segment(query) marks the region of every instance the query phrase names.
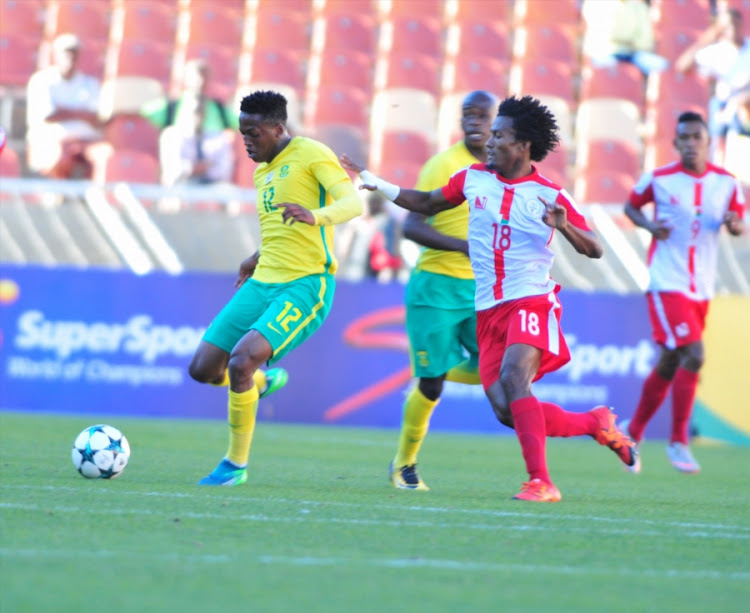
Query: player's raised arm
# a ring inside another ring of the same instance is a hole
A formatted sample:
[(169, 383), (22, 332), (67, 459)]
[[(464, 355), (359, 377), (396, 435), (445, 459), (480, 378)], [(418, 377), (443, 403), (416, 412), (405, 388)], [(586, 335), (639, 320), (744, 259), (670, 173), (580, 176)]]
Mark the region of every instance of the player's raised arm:
[(405, 209), (430, 216), (455, 206), (445, 198), (441, 189), (428, 192), (401, 188), (386, 181), (376, 176), (354, 161), (348, 155), (343, 154), (340, 159), (342, 166), (346, 169), (359, 174), (363, 182), (359, 189), (367, 189), (371, 191), (378, 191), (384, 198)]
[(567, 210), (559, 201), (549, 202), (544, 198), (540, 196), (539, 199), (545, 206), (545, 211), (542, 218), (545, 224), (560, 231), (561, 233), (576, 250), (577, 252), (596, 259), (601, 258), (603, 251), (601, 244), (594, 232), (580, 228), (568, 221)]

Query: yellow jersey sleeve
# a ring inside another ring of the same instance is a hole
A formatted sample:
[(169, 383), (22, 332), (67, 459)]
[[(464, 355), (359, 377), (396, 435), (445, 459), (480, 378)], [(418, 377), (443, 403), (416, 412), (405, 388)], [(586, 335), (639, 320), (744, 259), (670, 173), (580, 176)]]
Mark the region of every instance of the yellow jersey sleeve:
[[(464, 142), (460, 141), (448, 149), (434, 156), (426, 162), (421, 171), (415, 189), (423, 191), (432, 191), (446, 185), (453, 174), (461, 169), (479, 162), (465, 146)], [(468, 257), (462, 253), (440, 250), (424, 247), (414, 269), (422, 270), (462, 279), (473, 279), (473, 273)], [(465, 202), (458, 206), (439, 213), (427, 219), (427, 223), (442, 234), (457, 238), (466, 239), (468, 232), (468, 221), (469, 213), (468, 206)]]
[(333, 250), (334, 225), (312, 226), (303, 223), (283, 224), (282, 211), (277, 205), (281, 203), (296, 203), (312, 211), (316, 211), (330, 205), (333, 201), (329, 190), (341, 192), (344, 183), (352, 184), (349, 177), (332, 151), (322, 143), (305, 137), (294, 137), (280, 154), (270, 163), (259, 164), (254, 175), (261, 234), (260, 258), (253, 277), (257, 281), (269, 283), (284, 283), (309, 275), (326, 273), (335, 274), (338, 265)]

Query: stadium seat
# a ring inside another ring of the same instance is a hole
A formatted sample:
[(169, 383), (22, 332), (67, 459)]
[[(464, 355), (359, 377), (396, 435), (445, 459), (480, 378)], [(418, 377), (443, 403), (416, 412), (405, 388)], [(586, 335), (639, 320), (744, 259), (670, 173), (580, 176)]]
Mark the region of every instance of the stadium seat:
[(655, 16), (655, 30), (658, 31), (661, 26), (667, 24), (679, 24), (683, 28), (702, 30), (706, 29), (710, 25), (712, 17), (710, 0), (657, 0), (654, 2)]
[(741, 12), (743, 16), (743, 22), (745, 30), (747, 31), (748, 25), (750, 22), (750, 0), (728, 0), (728, 5), (733, 9), (737, 10)]
[(88, 0), (52, 0), (49, 5), (45, 30), (45, 34), (48, 39), (53, 38), (59, 34), (68, 32), (76, 34), (83, 40), (95, 39), (100, 40), (108, 40), (110, 35), (111, 15), (111, 7), (109, 2), (100, 2)]
[(696, 74), (692, 72), (688, 73), (679, 73), (669, 70), (660, 73), (649, 75), (648, 84), (646, 95), (647, 104), (653, 104), (668, 98), (674, 101), (684, 101), (704, 107), (708, 106), (710, 95), (710, 89), (708, 83)]
[(559, 145), (540, 162), (532, 162), (539, 170), (542, 174), (551, 178), (550, 174), (565, 177), (564, 181), (560, 183), (563, 187), (567, 185), (567, 180), (569, 161), (569, 157), (567, 147), (562, 141)]
[[(283, 3), (278, 0), (256, 0), (257, 5), (255, 9), (256, 14), (262, 12), (277, 11), (282, 3), (285, 14), (291, 14), (300, 15), (306, 18), (310, 16), (314, 4), (314, 0), (284, 0)], [(250, 0), (250, 6), (253, 7), (253, 0)], [(233, 1), (241, 2), (245, 0), (235, 0)]]
[(32, 37), (38, 40), (42, 38), (45, 24), (45, 10), (46, 4), (45, 0), (0, 0), (0, 12), (2, 16), (0, 20), (0, 35), (9, 34)]
[(668, 97), (648, 106), (645, 119), (645, 132), (647, 139), (661, 138), (663, 137), (671, 141), (674, 136), (677, 118), (684, 112), (689, 111), (697, 112), (705, 118), (707, 114), (707, 107), (684, 100), (674, 100)]
[(447, 20), (460, 22), (466, 20), (475, 22), (480, 21), (493, 22), (497, 21), (508, 23), (512, 22), (513, 0), (494, 0), (490, 3), (485, 0), (448, 0), (447, 5)]
[(511, 68), (508, 89), (509, 93), (517, 95), (552, 95), (563, 99), (573, 106), (575, 102), (574, 77), (573, 70), (570, 64), (549, 59), (538, 58), (514, 62)]
[(673, 143), (673, 138), (667, 135), (663, 135), (649, 139), (646, 144), (644, 154), (644, 170), (652, 170), (678, 160), (678, 153), (675, 149)]
[(97, 158), (94, 164), (92, 179), (99, 183), (127, 182), (142, 183), (158, 183), (160, 171), (157, 157), (141, 151), (125, 149), (119, 150), (111, 149)]
[(392, 52), (380, 58), (376, 67), (375, 82), (376, 89), (410, 88), (426, 90), (434, 95), (439, 95), (441, 85), (441, 64), (433, 57), (426, 54)]
[(383, 0), (381, 4), (382, 15), (387, 18), (394, 18), (403, 17), (412, 18), (416, 16), (427, 18), (442, 23), (444, 16), (444, 9), (443, 2), (432, 0), (408, 0), (408, 3), (401, 0)]
[(369, 159), (372, 166), (378, 172), (385, 160), (392, 164), (399, 163), (422, 166), (435, 152), (434, 142), (423, 135), (405, 131), (387, 131), (382, 134), (382, 139), (377, 139), (377, 149), (371, 148)]
[(389, 131), (407, 131), (421, 134), (430, 139), (435, 139), (437, 115), (437, 107), (435, 97), (425, 91), (406, 88), (383, 90), (374, 95), (370, 117), (370, 122), (372, 129), (372, 138), (382, 138), (383, 133)]
[(640, 109), (644, 109), (645, 97), (645, 85), (643, 76), (635, 65), (623, 62), (618, 62), (612, 67), (595, 67), (590, 65), (584, 66), (581, 72), (581, 80), (579, 96), (581, 100), (595, 98), (620, 98), (634, 102)]
[(655, 33), (656, 43), (656, 52), (668, 59), (672, 63), (693, 43), (696, 41), (701, 34), (701, 30), (684, 27), (678, 24), (664, 24), (659, 26)]
[(118, 76), (137, 76), (148, 77), (158, 80), (163, 86), (168, 87), (171, 78), (173, 45), (158, 41), (134, 41), (125, 39), (120, 44), (109, 49), (105, 72), (105, 80)]
[(619, 140), (603, 140), (579, 141), (577, 145), (577, 152), (575, 164), (576, 174), (581, 175), (591, 172), (601, 172), (611, 170), (617, 170), (632, 177), (637, 178), (641, 171), (641, 164), (640, 155), (636, 147), (630, 143)]
[(366, 161), (367, 159), (367, 151), (366, 144), (360, 130), (349, 126), (332, 124), (317, 127), (312, 134), (312, 136), (329, 147), (339, 156), (346, 153), (350, 155), (352, 159)]
[(439, 20), (425, 17), (412, 17), (398, 16), (381, 23), (378, 53), (402, 52), (413, 52), (432, 56), (436, 58), (442, 57), (442, 30)]
[(627, 100), (607, 98), (599, 98), (580, 101), (576, 117), (576, 139), (590, 141), (603, 139), (620, 140), (633, 144), (638, 150), (642, 152), (641, 125), (641, 114), (636, 104)]
[(304, 80), (303, 57), (300, 52), (282, 49), (264, 49), (256, 48), (252, 53), (250, 68), (250, 81), (270, 81), (286, 83), (301, 92), (304, 87)]
[(145, 40), (161, 41), (165, 43), (174, 43), (177, 29), (177, 13), (174, 6), (170, 6), (165, 3), (156, 3), (151, 0), (130, 0), (126, 2), (122, 2), (115, 13), (112, 30), (112, 41), (118, 43), (124, 39), (136, 41)]
[(101, 84), (99, 113), (102, 118), (107, 118), (120, 114), (138, 114), (146, 102), (165, 97), (165, 89), (158, 80), (146, 77), (128, 76), (110, 78)]
[[(186, 48), (185, 58), (187, 62), (192, 59), (202, 59), (210, 66), (211, 75), (207, 88), (209, 95), (223, 100), (228, 99), (237, 88), (239, 75), (239, 59), (238, 50), (233, 47), (218, 44), (202, 43), (189, 43)], [(182, 82), (182, 74), (175, 74), (175, 85)]]
[(104, 140), (109, 143), (117, 150), (130, 150), (146, 152), (154, 156), (158, 156), (159, 129), (143, 117), (133, 114), (121, 114), (113, 117), (106, 125), (104, 131)]
[(321, 4), (317, 6), (319, 16), (326, 17), (339, 15), (360, 16), (365, 16), (374, 21), (378, 20), (380, 14), (378, 0), (326, 0)]
[(580, 19), (580, 14), (578, 6), (578, 0), (556, 0), (552, 2), (540, 2), (536, 0), (515, 0), (513, 7), (513, 18), (516, 25), (539, 24), (564, 24), (576, 27)]
[(569, 26), (556, 24), (540, 24), (532, 23), (516, 29), (513, 47), (513, 57), (525, 61), (533, 59), (546, 59), (558, 61), (573, 66), (578, 64), (578, 52), (577, 47), (578, 41), (575, 30)]
[(280, 48), (308, 52), (310, 48), (310, 29), (308, 17), (304, 14), (280, 8), (279, 3), (268, 2), (259, 4), (256, 14), (255, 30), (251, 38), (251, 48), (276, 49)]
[(463, 101), (466, 96), (471, 90), (463, 90), (444, 95), (439, 101), (437, 125), (437, 147), (438, 151), (442, 151), (446, 149), (463, 138), (463, 133), (461, 128), (462, 106)]
[(21, 163), (18, 153), (12, 148), (6, 145), (0, 154), (0, 177), (13, 178), (21, 177)]
[(499, 59), (511, 59), (511, 34), (508, 26), (502, 22), (470, 21), (460, 21), (448, 30), (447, 51), (449, 55), (462, 55), (477, 56), (484, 55)]
[(443, 93), (449, 93), (460, 91), (469, 91), (481, 89), (490, 91), (503, 98), (507, 90), (509, 69), (510, 65), (508, 61), (480, 55), (475, 56), (461, 55), (446, 62), (444, 66), (443, 79)]
[(393, 163), (389, 159), (382, 164), (377, 172), (381, 176), (390, 182), (396, 185), (407, 188), (412, 188), (416, 185), (422, 164), (406, 164), (398, 162)]
[(238, 50), (242, 47), (244, 28), (244, 11), (235, 9), (218, 3), (191, 3), (189, 10), (190, 16), (188, 34), (188, 42), (192, 44), (199, 44), (220, 45), (234, 48)]
[(376, 51), (376, 21), (368, 15), (353, 14), (338, 14), (324, 15), (315, 22), (313, 28), (313, 39), (312, 48), (315, 53), (328, 49), (343, 50), (351, 50), (371, 54)]
[(359, 129), (364, 135), (368, 131), (368, 110), (369, 98), (367, 93), (360, 89), (343, 86), (322, 87), (308, 95), (305, 111), (307, 129), (313, 131), (323, 125), (340, 124), (351, 126)]
[(326, 48), (320, 53), (312, 57), (308, 66), (308, 87), (329, 86), (343, 85), (358, 88), (368, 92), (373, 90), (373, 65), (372, 56), (360, 52)]
[(25, 87), (30, 77), (36, 70), (37, 66), (38, 48), (39, 42), (37, 38), (4, 33), (0, 38), (0, 54), (2, 58), (0, 62), (0, 86), (6, 86)]
[(594, 172), (577, 176), (575, 182), (575, 200), (582, 204), (609, 204), (622, 206), (627, 199), (637, 178), (615, 170)]
[(571, 106), (568, 101), (561, 97), (543, 94), (536, 96), (552, 113), (555, 117), (559, 128), (559, 136), (562, 144), (570, 150), (575, 149), (575, 142), (573, 134), (573, 112)]

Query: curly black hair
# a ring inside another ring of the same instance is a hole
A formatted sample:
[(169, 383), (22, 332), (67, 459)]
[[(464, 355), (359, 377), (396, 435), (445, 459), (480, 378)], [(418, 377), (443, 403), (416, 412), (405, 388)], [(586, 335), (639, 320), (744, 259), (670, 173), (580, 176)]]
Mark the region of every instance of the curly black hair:
[(516, 140), (530, 142), (530, 157), (532, 161), (540, 162), (560, 143), (559, 127), (552, 112), (537, 99), (527, 95), (519, 99), (514, 96), (509, 97), (502, 101), (498, 109), (498, 116), (504, 116), (512, 119)]
[(248, 114), (259, 115), (263, 117), (265, 122), (286, 124), (287, 120), (287, 100), (282, 94), (272, 91), (256, 91), (249, 95), (242, 98), (240, 105), (240, 111)]

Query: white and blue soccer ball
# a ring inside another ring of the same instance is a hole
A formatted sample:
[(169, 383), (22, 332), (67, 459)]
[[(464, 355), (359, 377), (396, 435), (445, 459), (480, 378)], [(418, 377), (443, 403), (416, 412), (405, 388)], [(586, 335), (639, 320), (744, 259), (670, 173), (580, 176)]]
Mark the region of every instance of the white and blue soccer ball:
[(100, 424), (85, 428), (77, 437), (73, 445), (72, 454), (73, 465), (82, 476), (91, 479), (111, 479), (120, 475), (128, 464), (130, 453), (130, 446), (128, 440), (118, 429), (108, 425)]

